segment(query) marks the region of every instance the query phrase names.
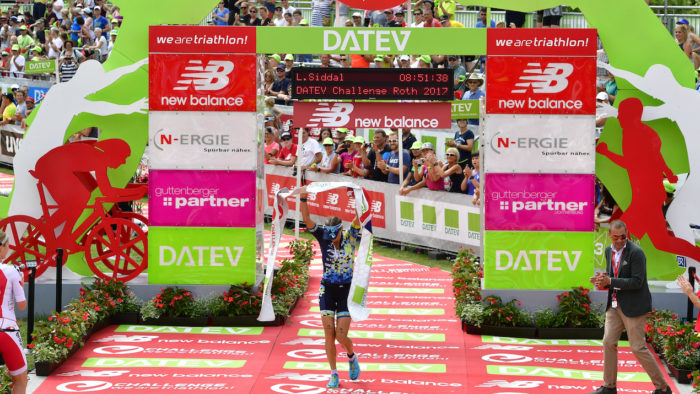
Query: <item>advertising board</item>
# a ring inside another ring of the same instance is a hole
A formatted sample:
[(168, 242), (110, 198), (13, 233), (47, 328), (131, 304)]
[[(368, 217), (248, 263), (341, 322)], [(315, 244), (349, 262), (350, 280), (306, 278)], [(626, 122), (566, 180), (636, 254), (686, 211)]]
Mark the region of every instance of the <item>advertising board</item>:
[(488, 94), (486, 98), (486, 113), (535, 114), (569, 114), (574, 115), (595, 114), (596, 57), (519, 57), (489, 56), (487, 61), (491, 68), (487, 74)]
[(400, 232), (417, 234), (430, 238), (440, 238), (470, 245), (478, 245), (480, 240), (479, 208), (467, 207), (442, 201), (395, 195), (396, 230)]
[(589, 279), (593, 274), (593, 254), (594, 236), (592, 232), (555, 232), (485, 231), (484, 236), (484, 289), (538, 289), (561, 290), (579, 286), (590, 287)]
[(504, 29), (487, 29), (487, 52), (489, 56), (588, 56), (595, 57), (597, 53), (597, 29), (543, 29), (523, 28), (518, 30)]
[(451, 106), (450, 102), (438, 103), (396, 103), (354, 102), (348, 103), (342, 102), (297, 102), (294, 106), (294, 125), (300, 127), (328, 127), (332, 128), (345, 127), (353, 129), (360, 128), (410, 128), (433, 129), (449, 129), (451, 125)]
[(149, 26), (149, 53), (187, 53), (196, 54), (209, 53), (213, 54), (256, 53), (256, 27), (238, 26), (234, 28), (227, 28), (223, 29), (217, 26), (179, 26)]
[(252, 171), (204, 171), (182, 170), (151, 170), (149, 176), (149, 224), (157, 226), (220, 227), (255, 227), (256, 205), (256, 173)]
[(254, 81), (256, 81), (256, 55), (217, 55), (205, 54), (191, 55), (169, 54), (150, 54), (149, 59), (149, 74), (154, 77), (149, 78), (149, 110), (176, 111), (256, 111), (256, 94)]
[(594, 175), (542, 174), (500, 174), (490, 173), (485, 177), (484, 192), (485, 214), (485, 230), (556, 231), (593, 231), (593, 225), (595, 198), (594, 193)]
[(257, 166), (257, 151), (258, 147), (255, 112), (188, 112), (150, 111), (149, 116), (149, 167), (153, 169), (185, 169), (238, 170), (255, 170)]
[(595, 170), (595, 119), (591, 116), (552, 116), (518, 115), (516, 122), (513, 115), (494, 114), (486, 116), (486, 130), (481, 141), (485, 157), (483, 165), (486, 173), (578, 173), (593, 174)]
[(224, 285), (248, 282), (253, 284), (255, 280), (256, 244), (256, 228), (214, 228), (160, 227), (149, 227), (149, 251), (148, 280), (150, 284), (183, 284)]

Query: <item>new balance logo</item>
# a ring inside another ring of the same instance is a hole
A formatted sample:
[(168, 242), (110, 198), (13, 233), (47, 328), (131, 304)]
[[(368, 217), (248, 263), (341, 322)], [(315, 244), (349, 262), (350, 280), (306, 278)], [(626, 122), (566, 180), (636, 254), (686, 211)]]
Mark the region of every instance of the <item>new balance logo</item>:
[(228, 75), (234, 70), (234, 63), (229, 61), (211, 60), (204, 66), (202, 60), (190, 60), (189, 65), (181, 75), (177, 82), (180, 86), (173, 87), (174, 90), (186, 90), (192, 85), (196, 91), (208, 91), (224, 89), (229, 83), (229, 79)]
[(517, 380), (512, 382), (504, 380), (491, 380), (475, 387), (489, 387), (512, 388), (536, 388), (543, 384), (543, 381), (537, 381)]
[(544, 69), (539, 63), (528, 63), (527, 68), (523, 71), (523, 75), (520, 76), (520, 81), (514, 85), (519, 88), (512, 90), (512, 93), (526, 93), (531, 87), (533, 93), (558, 93), (564, 90), (568, 85), (567, 77), (572, 74), (574, 68), (572, 64), (566, 63), (548, 63)]
[(350, 118), (349, 114), (353, 111), (355, 105), (348, 103), (320, 103), (313, 114), (308, 123), (308, 127), (328, 127), (332, 128), (345, 126), (350, 122)]

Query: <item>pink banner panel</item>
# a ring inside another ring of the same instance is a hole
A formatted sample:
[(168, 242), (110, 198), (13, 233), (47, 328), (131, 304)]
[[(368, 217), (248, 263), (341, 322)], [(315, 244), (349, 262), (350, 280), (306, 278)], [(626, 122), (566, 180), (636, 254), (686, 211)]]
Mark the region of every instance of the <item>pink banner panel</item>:
[(592, 231), (594, 226), (593, 218), (595, 205), (594, 194), (594, 176), (589, 174), (582, 175), (556, 174), (488, 174), (485, 178), (484, 194), (485, 208), (485, 230), (561, 231)]
[(151, 170), (149, 177), (149, 224), (153, 226), (235, 227), (255, 227), (255, 202), (256, 184), (255, 171), (218, 171), (170, 170)]

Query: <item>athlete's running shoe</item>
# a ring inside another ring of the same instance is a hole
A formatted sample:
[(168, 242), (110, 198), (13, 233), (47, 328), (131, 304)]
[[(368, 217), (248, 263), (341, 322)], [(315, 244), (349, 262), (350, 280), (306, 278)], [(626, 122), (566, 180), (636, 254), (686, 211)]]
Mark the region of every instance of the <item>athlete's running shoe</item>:
[(360, 375), (360, 367), (357, 353), (355, 353), (353, 359), (349, 361), (349, 376), (351, 380), (356, 380)]
[(329, 381), (327, 385), (327, 388), (338, 388), (339, 386), (339, 378), (338, 374), (334, 373), (332, 373)]

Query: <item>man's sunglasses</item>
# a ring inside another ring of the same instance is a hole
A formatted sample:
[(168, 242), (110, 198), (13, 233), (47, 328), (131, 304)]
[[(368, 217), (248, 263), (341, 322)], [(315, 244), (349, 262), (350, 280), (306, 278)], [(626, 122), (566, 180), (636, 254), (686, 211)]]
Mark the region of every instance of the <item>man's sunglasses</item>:
[(627, 239), (627, 235), (623, 234), (624, 235), (611, 235), (610, 238), (614, 241), (621, 240), (625, 240)]
[(450, 153), (446, 153), (446, 156), (456, 156), (456, 154)]

